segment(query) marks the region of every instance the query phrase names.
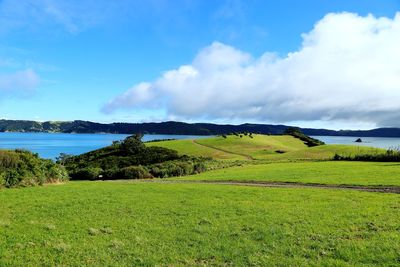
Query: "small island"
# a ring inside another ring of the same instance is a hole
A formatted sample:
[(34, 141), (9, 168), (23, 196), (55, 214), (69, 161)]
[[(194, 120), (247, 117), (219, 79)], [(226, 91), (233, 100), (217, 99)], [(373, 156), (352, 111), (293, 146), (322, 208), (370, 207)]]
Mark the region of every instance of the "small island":
[(363, 142), (361, 138), (359, 138), (354, 141), (357, 143), (362, 143)]

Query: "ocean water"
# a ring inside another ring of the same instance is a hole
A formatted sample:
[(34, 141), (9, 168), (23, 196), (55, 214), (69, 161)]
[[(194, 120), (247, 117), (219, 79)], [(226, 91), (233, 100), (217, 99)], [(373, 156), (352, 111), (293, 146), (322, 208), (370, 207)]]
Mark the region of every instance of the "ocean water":
[[(44, 158), (55, 159), (61, 153), (76, 155), (100, 148), (110, 145), (114, 141), (122, 140), (130, 135), (116, 134), (74, 134), (52, 133), (0, 133), (0, 149), (25, 149), (37, 153)], [(364, 146), (369, 146), (388, 149), (389, 148), (396, 148), (400, 147), (400, 138), (382, 138), (368, 137), (362, 138), (363, 143), (355, 143), (356, 137), (326, 136), (312, 136), (328, 144), (344, 144)], [(176, 135), (144, 135), (143, 141), (148, 141), (162, 139), (186, 139), (203, 138), (206, 136)]]
[(312, 136), (312, 137), (320, 140), (326, 143), (327, 144), (344, 144), (348, 145), (367, 146), (388, 149), (390, 148), (395, 149), (400, 148), (400, 138), (375, 137), (361, 137), (361, 138), (363, 142), (361, 143), (356, 143), (355, 140), (359, 138), (357, 137), (339, 136)]
[[(118, 134), (74, 134), (52, 133), (0, 133), (0, 149), (25, 149), (37, 153), (44, 158), (54, 159), (61, 153), (76, 155), (100, 148), (110, 145), (114, 141), (122, 140), (130, 135)], [(173, 135), (144, 135), (142, 141), (148, 141), (162, 139), (185, 139), (200, 138), (205, 136)]]

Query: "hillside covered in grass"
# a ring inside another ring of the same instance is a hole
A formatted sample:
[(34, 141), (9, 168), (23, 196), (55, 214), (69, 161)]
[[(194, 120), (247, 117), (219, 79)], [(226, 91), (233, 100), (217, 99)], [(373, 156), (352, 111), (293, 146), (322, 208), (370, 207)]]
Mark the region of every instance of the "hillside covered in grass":
[(268, 135), (254, 134), (250, 137), (249, 135), (231, 135), (197, 139), (195, 140), (179, 140), (152, 142), (147, 143), (148, 147), (158, 146), (176, 150), (181, 154), (212, 157), (218, 159), (238, 160), (259, 159), (271, 154), (275, 155), (306, 148), (308, 147), (300, 140), (288, 135), (284, 136), (275, 135)]
[(265, 135), (259, 134), (245, 135), (233, 135), (202, 138), (191, 140), (171, 140), (145, 143), (149, 147), (157, 146), (175, 150), (181, 155), (204, 156), (220, 160), (227, 160), (231, 161), (240, 160), (246, 161), (257, 160), (275, 161), (314, 160), (331, 160), (337, 154), (347, 156), (349, 155), (385, 153), (385, 150), (376, 148), (345, 145), (321, 145), (309, 147), (301, 140), (291, 135)]

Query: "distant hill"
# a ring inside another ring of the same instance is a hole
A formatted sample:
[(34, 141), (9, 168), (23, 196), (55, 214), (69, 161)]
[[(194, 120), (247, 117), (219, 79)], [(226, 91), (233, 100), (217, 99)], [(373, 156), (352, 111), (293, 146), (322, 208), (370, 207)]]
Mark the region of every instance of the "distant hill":
[[(291, 126), (283, 125), (257, 124), (244, 124), (238, 125), (203, 123), (188, 123), (171, 121), (158, 123), (116, 123), (106, 124), (80, 120), (70, 121), (52, 121), (42, 122), (22, 120), (0, 120), (0, 132), (44, 132), (67, 133), (108, 133), (131, 134), (135, 133), (154, 134), (168, 134), (191, 135), (211, 135), (226, 134), (234, 132), (249, 132), (267, 134), (281, 134)], [(332, 130), (322, 129), (300, 128), (303, 133), (307, 135), (345, 136), (364, 137), (400, 137), (400, 128), (381, 128), (369, 130), (355, 130), (357, 131), (343, 130), (338, 131)]]

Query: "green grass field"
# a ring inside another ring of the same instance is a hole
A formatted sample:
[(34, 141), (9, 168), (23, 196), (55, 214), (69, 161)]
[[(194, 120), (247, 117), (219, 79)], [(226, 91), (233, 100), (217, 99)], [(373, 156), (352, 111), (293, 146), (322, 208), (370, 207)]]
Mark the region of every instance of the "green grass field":
[(400, 186), (400, 163), (359, 162), (326, 161), (320, 162), (295, 162), (247, 165), (216, 170), (191, 176), (172, 178), (170, 179), (177, 180), (239, 181), (277, 182), (315, 183), (321, 184), (348, 185), (393, 185)]
[(305, 161), (310, 160), (329, 160), (333, 158), (335, 154), (338, 154), (348, 156), (353, 156), (357, 154), (374, 154), (383, 153), (386, 151), (383, 149), (361, 146), (344, 145), (323, 145), (319, 146), (301, 149), (289, 152), (284, 154), (271, 156), (268, 159), (272, 161), (283, 160), (301, 160)]
[[(331, 185), (388, 186), (400, 186), (400, 163), (324, 161), (332, 158), (334, 154), (381, 153), (382, 150), (355, 146), (327, 145), (309, 148), (297, 139), (289, 136), (270, 136), (256, 135), (252, 138), (230, 136), (226, 139), (217, 137), (207, 139), (152, 142), (146, 145), (155, 145), (178, 150), (182, 154), (212, 157), (223, 166), (241, 165), (207, 172), (191, 176), (140, 181), (76, 182), (38, 187), (0, 190), (0, 266), (356, 266), (398, 266), (400, 262), (400, 194), (321, 188), (277, 188), (197, 183), (201, 181), (277, 182), (314, 183)], [(287, 152), (279, 155), (276, 150)]]
[(0, 266), (19, 266), (23, 265), (38, 266), (136, 266), (202, 266), (206, 265), (229, 266), (337, 266), (373, 265), (392, 266), (399, 264), (400, 238), (399, 228), (400, 212), (400, 195), (333, 190), (268, 188), (257, 188), (220, 185), (135, 183), (113, 182), (71, 182), (65, 185), (5, 190), (0, 190), (0, 248)]

